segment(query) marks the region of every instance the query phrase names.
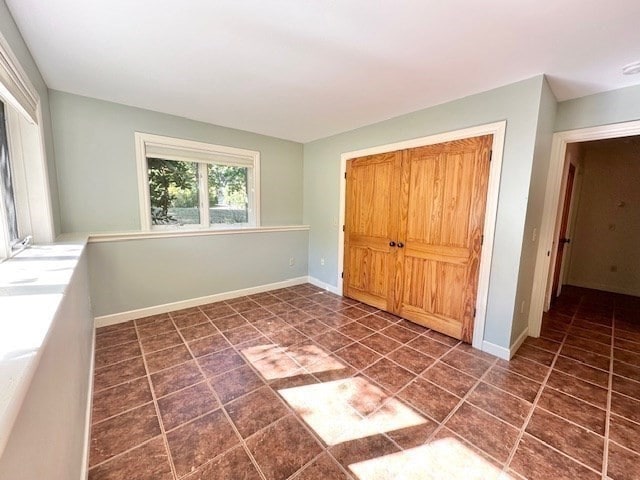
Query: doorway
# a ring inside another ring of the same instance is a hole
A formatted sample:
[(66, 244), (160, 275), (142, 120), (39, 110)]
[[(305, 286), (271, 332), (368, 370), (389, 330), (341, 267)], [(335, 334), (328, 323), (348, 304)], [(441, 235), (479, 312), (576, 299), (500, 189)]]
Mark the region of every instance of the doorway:
[[(563, 249), (559, 249), (559, 239), (566, 238), (560, 236), (569, 175), (569, 168), (570, 162), (567, 155), (572, 145), (600, 140), (606, 140), (631, 137), (640, 135), (640, 121), (617, 124), (556, 133), (553, 138), (552, 151), (548, 176), (542, 227), (536, 265), (531, 307), (529, 318), (529, 335), (536, 337), (540, 335), (543, 312), (549, 309), (552, 299), (562, 289), (563, 265), (567, 265), (567, 259)], [(559, 276), (557, 289), (553, 288), (555, 275)], [(558, 252), (565, 258), (558, 263)], [(611, 224), (604, 226), (611, 228)], [(609, 266), (615, 268), (616, 264)], [(555, 272), (559, 268), (561, 272)]]
[[(483, 344), (483, 337), (486, 313), (491, 258), (493, 253), (493, 242), (497, 210), (498, 196), (506, 122), (499, 122), (491, 124), (395, 143), (342, 154), (340, 201), (340, 215), (339, 224), (345, 226), (346, 184), (347, 161), (351, 159), (409, 149), (487, 135), (492, 135), (491, 149), (493, 153), (489, 171), (486, 205), (483, 227), (484, 237), (483, 241), (484, 245), (479, 258), (479, 270), (477, 286), (477, 294), (474, 307), (476, 313), (473, 329), (468, 338), (472, 340), (472, 346), (502, 356), (503, 352), (491, 351), (492, 344)], [(342, 273), (344, 269), (344, 246), (345, 238), (344, 231), (340, 228), (338, 237), (338, 292), (344, 292)]]

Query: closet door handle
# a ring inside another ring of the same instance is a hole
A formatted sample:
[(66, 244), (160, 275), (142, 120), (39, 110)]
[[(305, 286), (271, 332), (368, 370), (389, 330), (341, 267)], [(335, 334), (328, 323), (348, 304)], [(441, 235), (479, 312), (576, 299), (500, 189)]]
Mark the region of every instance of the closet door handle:
[(398, 248), (403, 248), (404, 246), (405, 245), (401, 242), (398, 242), (397, 244)]
[(390, 241), (389, 246), (392, 247), (396, 246), (396, 243), (394, 241)]

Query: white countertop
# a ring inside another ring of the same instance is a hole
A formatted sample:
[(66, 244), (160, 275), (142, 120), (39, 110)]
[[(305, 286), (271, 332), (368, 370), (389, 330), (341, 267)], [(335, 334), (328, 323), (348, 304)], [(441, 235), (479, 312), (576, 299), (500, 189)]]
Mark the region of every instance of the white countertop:
[(39, 361), (40, 355), (46, 343), (49, 331), (76, 265), (86, 245), (86, 238), (49, 245), (33, 246), (0, 264), (0, 456), (4, 448)]

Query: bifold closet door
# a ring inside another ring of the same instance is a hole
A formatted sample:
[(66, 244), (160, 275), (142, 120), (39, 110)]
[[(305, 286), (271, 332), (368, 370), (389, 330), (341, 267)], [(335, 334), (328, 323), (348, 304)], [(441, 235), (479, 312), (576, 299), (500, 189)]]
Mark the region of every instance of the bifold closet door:
[(398, 211), (400, 206), (398, 201), (402, 158), (402, 152), (393, 152), (348, 160), (347, 165), (347, 187), (345, 221), (345, 247), (343, 289), (344, 295), (384, 310), (391, 311), (393, 303), (396, 249), (394, 240), (397, 234)]
[(393, 313), (469, 343), (472, 339), (489, 170), (492, 136), (488, 135), (355, 159), (347, 161), (347, 180), (344, 271), (344, 295)]
[(469, 343), (472, 341), (480, 258), (488, 183), (492, 136), (488, 135), (411, 149), (404, 152), (402, 184), (401, 229), (398, 237), (404, 240), (404, 248), (398, 251), (402, 274), (401, 291), (396, 291), (395, 312), (403, 317)]

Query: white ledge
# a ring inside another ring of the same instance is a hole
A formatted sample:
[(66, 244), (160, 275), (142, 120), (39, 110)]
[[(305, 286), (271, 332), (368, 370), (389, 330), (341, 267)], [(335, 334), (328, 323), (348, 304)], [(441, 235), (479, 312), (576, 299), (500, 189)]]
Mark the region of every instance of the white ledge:
[[(114, 233), (93, 233), (89, 234), (89, 243), (97, 243), (121, 241), (160, 238), (188, 237), (199, 236), (231, 235), (280, 232), (303, 231), (307, 231), (310, 229), (309, 225), (291, 225), (289, 226), (240, 227), (220, 229), (177, 229), (149, 231), (118, 232)], [(59, 240), (67, 237), (61, 236)]]
[(0, 455), (1, 455), (37, 367), (54, 319), (80, 257), (85, 247), (85, 238), (73, 242), (29, 247), (15, 256), (0, 264)]

